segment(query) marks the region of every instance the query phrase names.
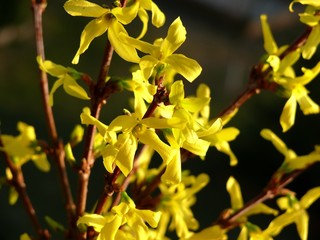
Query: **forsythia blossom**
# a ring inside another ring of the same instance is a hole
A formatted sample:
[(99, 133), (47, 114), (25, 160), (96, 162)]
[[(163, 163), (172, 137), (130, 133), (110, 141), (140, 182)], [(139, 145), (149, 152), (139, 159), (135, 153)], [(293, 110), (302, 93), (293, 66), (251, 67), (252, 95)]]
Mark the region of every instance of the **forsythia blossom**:
[[(20, 133), (18, 136), (14, 136), (3, 134), (1, 136), (1, 140), (3, 145), (0, 149), (0, 151), (4, 151), (10, 158), (13, 162), (16, 168), (19, 169), (26, 163), (31, 160), (36, 166), (40, 170), (46, 172), (50, 171), (50, 165), (48, 161), (45, 153), (43, 153), (41, 147), (38, 145), (34, 128), (33, 127), (22, 122), (18, 122), (17, 127)], [(18, 193), (12, 185), (9, 189), (9, 204), (14, 205), (19, 197)], [(10, 168), (6, 168), (6, 179), (10, 181), (13, 177)]]
[[(242, 217), (237, 220), (240, 224), (241, 231), (239, 236), (238, 239), (240, 240), (244, 240), (249, 238), (247, 237), (254, 233), (256, 229), (251, 226), (255, 226), (249, 222), (248, 223), (247, 217), (248, 217), (255, 214), (270, 214), (277, 215), (278, 213), (277, 211), (273, 209), (262, 203), (259, 203), (252, 208)], [(243, 201), (240, 187), (238, 182), (232, 177), (230, 177), (227, 182), (227, 190), (230, 196), (231, 200), (231, 209), (230, 214), (231, 214), (235, 211), (239, 210), (243, 205)], [(255, 230), (252, 232), (250, 231)]]
[(140, 59), (139, 64), (145, 78), (148, 79), (152, 75), (153, 71), (159, 64), (163, 64), (167, 67), (171, 68), (191, 82), (199, 76), (202, 70), (201, 66), (194, 60), (189, 58), (182, 54), (175, 53), (176, 50), (183, 44), (186, 39), (186, 30), (181, 21), (178, 17), (170, 26), (167, 35), (164, 39), (160, 38), (158, 39), (152, 44), (133, 38), (123, 33), (119, 33), (121, 40), (129, 45), (134, 47), (140, 51), (147, 54)]
[(300, 19), (300, 21), (306, 24), (312, 28), (309, 36), (306, 42), (302, 47), (301, 49), (303, 58), (308, 59), (310, 59), (315, 53), (318, 46), (320, 42), (320, 15), (319, 17), (320, 4), (318, 0), (295, 0), (290, 4), (289, 9), (292, 13), (293, 11), (293, 4), (295, 3), (299, 3), (305, 5), (307, 5), (304, 12), (303, 13), (299, 13)]
[(182, 180), (179, 184), (169, 186), (163, 183), (159, 185), (161, 192), (163, 196), (161, 201), (157, 209), (163, 213), (160, 219), (159, 226), (157, 230), (157, 235), (156, 239), (163, 239), (165, 235), (167, 227), (170, 231), (175, 230), (178, 237), (184, 239), (190, 237), (193, 233), (189, 230), (194, 230), (198, 229), (199, 225), (198, 221), (194, 217), (191, 208), (191, 206), (195, 203), (196, 199), (194, 195), (207, 185), (209, 181), (209, 176), (205, 174), (201, 174), (197, 176), (198, 177), (183, 175)]
[(134, 4), (129, 7), (116, 7), (111, 9), (102, 7), (94, 3), (88, 1), (82, 0), (69, 0), (64, 4), (64, 8), (70, 15), (75, 16), (79, 16), (90, 17), (95, 18), (89, 22), (84, 29), (81, 35), (80, 44), (79, 48), (75, 56), (72, 61), (73, 64), (78, 64), (80, 55), (85, 52), (94, 38), (98, 37), (107, 31), (108, 31), (108, 38), (111, 44), (119, 55), (120, 56), (127, 61), (134, 62), (138, 62), (139, 58), (134, 48), (128, 45), (123, 44), (118, 37), (121, 32), (125, 35), (129, 35), (123, 26), (123, 24), (129, 24), (136, 16), (138, 12), (138, 5)]
[(287, 148), (286, 144), (271, 131), (272, 130), (267, 129), (263, 129), (261, 132), (262, 137), (270, 141), (275, 147), (285, 158), (283, 163), (281, 167), (280, 166), (280, 171), (290, 172), (296, 169), (301, 169), (305, 168), (314, 163), (318, 161), (320, 161), (320, 155), (319, 146), (316, 146), (314, 151), (309, 154), (305, 155), (299, 156), (292, 150)]
[(1, 139), (4, 145), (0, 149), (8, 154), (12, 159), (16, 166), (20, 167), (28, 161), (32, 160), (35, 165), (41, 170), (46, 172), (49, 171), (50, 167), (49, 163), (46, 157), (46, 154), (41, 151), (41, 147), (38, 146), (35, 132), (34, 127), (22, 122), (18, 122), (17, 127), (20, 133), (18, 136), (14, 136), (2, 134)]
[(277, 201), (280, 208), (286, 212), (278, 216), (273, 220), (271, 222), (267, 228), (261, 233), (262, 238), (255, 238), (258, 239), (272, 239), (271, 236), (275, 236), (279, 234), (283, 228), (292, 223), (296, 224), (297, 230), (301, 240), (308, 240), (308, 226), (309, 218), (308, 214), (306, 210), (318, 199), (320, 198), (320, 187), (315, 187), (317, 188), (310, 189), (305, 195), (301, 197), (300, 201), (292, 194), (287, 195), (289, 196), (279, 198)]
[[(81, 115), (82, 124), (89, 124), (96, 125), (100, 133), (104, 138), (106, 144), (104, 149), (101, 150), (104, 161), (104, 165), (109, 172), (113, 172), (115, 163), (126, 177), (132, 169), (133, 165), (134, 156), (138, 146), (138, 142), (148, 145), (158, 152), (164, 162), (168, 167), (167, 171), (174, 174), (181, 169), (171, 169), (171, 167), (177, 168), (179, 165), (169, 165), (172, 159), (180, 155), (179, 150), (172, 148), (161, 140), (156, 133), (154, 129), (173, 128), (179, 128), (185, 126), (185, 121), (178, 118), (162, 119), (151, 117), (140, 119), (135, 113), (116, 117), (110, 124), (109, 126), (105, 125), (90, 115), (89, 109), (85, 109)], [(181, 179), (177, 179), (175, 175), (166, 174), (167, 181), (179, 182)]]
[(292, 66), (299, 58), (302, 50), (299, 48), (287, 55), (282, 59), (278, 56), (288, 47), (286, 46), (279, 48), (273, 38), (270, 28), (268, 24), (266, 15), (262, 15), (261, 20), (264, 42), (264, 47), (268, 54), (266, 61), (269, 64), (264, 67), (271, 66), (273, 71), (271, 78), (272, 81), (278, 84), (279, 88), (288, 98), (281, 115), (280, 119), (280, 123), (284, 132), (290, 129), (293, 125), (295, 120), (296, 108), (297, 102), (304, 114), (315, 114), (320, 112), (320, 108), (308, 95), (308, 91), (305, 87), (305, 85), (311, 82), (320, 72), (320, 61), (311, 69), (302, 68), (303, 75), (298, 77), (296, 75)]
[(86, 92), (76, 81), (77, 79), (81, 78), (82, 74), (73, 69), (69, 67), (64, 67), (47, 60), (45, 61), (44, 62), (40, 56), (38, 56), (37, 59), (40, 69), (55, 77), (59, 78), (58, 79), (54, 84), (50, 92), (49, 97), (49, 103), (52, 107), (53, 105), (53, 95), (58, 88), (62, 85), (64, 89), (69, 95), (82, 99), (86, 100), (90, 99)]
[(162, 116), (172, 116), (187, 120), (187, 125), (183, 128), (176, 128), (171, 131), (166, 131), (165, 135), (172, 146), (181, 147), (196, 155), (204, 158), (210, 146), (215, 146), (220, 151), (229, 154), (231, 165), (235, 165), (237, 163), (237, 159), (231, 150), (228, 142), (234, 140), (239, 133), (238, 129), (232, 128), (222, 128), (223, 124), (220, 118), (209, 121), (210, 109), (209, 105), (210, 99), (210, 88), (204, 84), (202, 84), (198, 87), (196, 97), (185, 97), (183, 81), (176, 81), (172, 84), (169, 96), (169, 100), (171, 104), (159, 107), (159, 111)]
[(134, 203), (126, 193), (123, 193), (123, 201), (117, 206), (112, 207), (111, 211), (104, 215), (92, 214), (87, 213), (78, 219), (77, 224), (84, 224), (88, 226), (92, 226), (95, 231), (99, 233), (97, 240), (125, 240), (130, 239), (143, 240), (148, 239), (150, 231), (147, 222), (152, 228), (156, 228), (159, 222), (161, 216), (161, 212), (154, 212), (150, 210), (143, 210), (137, 209)]

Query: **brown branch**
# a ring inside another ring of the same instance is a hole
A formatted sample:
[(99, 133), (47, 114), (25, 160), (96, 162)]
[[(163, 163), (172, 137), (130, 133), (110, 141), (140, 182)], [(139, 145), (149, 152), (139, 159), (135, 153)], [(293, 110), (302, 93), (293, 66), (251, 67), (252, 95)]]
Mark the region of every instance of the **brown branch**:
[(307, 168), (299, 170), (295, 170), (287, 174), (283, 173), (279, 170), (273, 175), (267, 185), (262, 192), (255, 197), (249, 201), (241, 208), (236, 211), (230, 215), (225, 215), (221, 214), (219, 218), (212, 225), (220, 225), (224, 229), (231, 229), (238, 226), (240, 224), (238, 220), (254, 207), (259, 204), (283, 194), (285, 191), (285, 187), (294, 180), (302, 173), (306, 171), (310, 166), (307, 167)]
[[(59, 176), (63, 191), (66, 204), (66, 209), (68, 216), (69, 224), (71, 229), (74, 229), (75, 224), (74, 219), (74, 212), (75, 206), (72, 195), (64, 159), (65, 155), (63, 144), (59, 139), (52, 110), (49, 103), (49, 93), (48, 80), (46, 72), (40, 70), (40, 84), (42, 99), (45, 115), (50, 137), (53, 144), (54, 154), (54, 158), (56, 162), (58, 168)], [(31, 5), (33, 10), (34, 18), (35, 38), (37, 55), (41, 56), (42, 60), (45, 60), (44, 43), (43, 37), (42, 20), (42, 16), (47, 4), (46, 0), (31, 0)]]
[[(230, 215), (221, 214), (219, 218), (213, 224), (219, 225), (225, 229), (230, 229), (235, 227), (239, 225), (238, 219), (245, 215), (248, 211), (258, 204), (274, 198), (279, 195), (283, 193), (285, 187), (294, 180), (302, 173), (307, 170), (310, 166), (306, 168), (301, 170), (295, 170), (288, 174), (283, 173), (279, 170), (274, 174), (265, 188), (261, 193), (248, 202), (240, 209)], [(254, 95), (259, 93), (262, 90), (269, 90), (274, 91), (278, 85), (269, 81), (268, 76), (273, 69), (269, 66), (266, 70), (262, 71), (263, 62), (253, 67), (250, 76), (250, 80), (248, 85), (245, 91), (228, 107), (217, 116), (221, 117), (227, 115), (233, 112), (233, 111), (241, 106), (249, 99)], [(307, 28), (304, 33), (286, 49), (283, 53), (279, 55), (279, 58), (282, 59), (290, 53), (303, 46), (306, 42), (311, 32), (312, 28), (308, 27)]]
[[(94, 164), (93, 145), (94, 141), (94, 137), (96, 130), (96, 126), (92, 125), (89, 125), (86, 131), (83, 158), (81, 168), (79, 172), (79, 185), (77, 199), (76, 210), (76, 214), (77, 218), (83, 214), (85, 210), (86, 206), (88, 186), (88, 182), (91, 174), (91, 169)], [(111, 63), (113, 52), (113, 48), (108, 40), (107, 42), (102, 62), (98, 79), (97, 83), (92, 86), (91, 93), (91, 115), (97, 119), (99, 119), (102, 106), (113, 91), (112, 87), (112, 83), (106, 83), (106, 78), (108, 74)]]
[[(13, 162), (8, 155), (9, 154), (4, 153), (5, 161), (12, 174), (12, 179), (9, 180), (9, 182), (15, 189), (18, 193), (19, 197), (22, 201), (24, 207), (29, 217), (34, 228), (40, 239), (51, 239), (50, 234), (48, 230), (47, 229), (43, 229), (39, 221), (38, 217), (31, 201), (27, 193), (26, 188), (26, 184), (25, 184), (23, 172), (22, 173), (21, 167), (14, 165)], [(0, 135), (0, 147), (3, 147), (3, 143)]]
[[(221, 117), (230, 114), (235, 110), (239, 108), (248, 100), (253, 96), (260, 93), (262, 90), (266, 90), (275, 91), (277, 87), (276, 83), (270, 81), (268, 76), (273, 69), (269, 66), (266, 70), (262, 70), (262, 68), (264, 63), (259, 63), (252, 68), (250, 74), (249, 78), (249, 82), (246, 88), (235, 101), (234, 101), (216, 117)], [(304, 33), (301, 34), (284, 52), (279, 55), (279, 58), (282, 59), (290, 53), (303, 46), (307, 40), (309, 35), (310, 35), (312, 28), (308, 26)]]

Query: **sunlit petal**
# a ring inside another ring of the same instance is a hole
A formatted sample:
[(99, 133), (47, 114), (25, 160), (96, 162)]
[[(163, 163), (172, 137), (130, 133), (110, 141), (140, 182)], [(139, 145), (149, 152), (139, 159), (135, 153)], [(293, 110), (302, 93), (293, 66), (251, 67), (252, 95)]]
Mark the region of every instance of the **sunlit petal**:
[(165, 63), (170, 64), (173, 69), (178, 73), (180, 74), (189, 81), (192, 82), (199, 76), (202, 70), (202, 68), (197, 61), (196, 61), (181, 54), (174, 54), (167, 57), (167, 58), (163, 60)]
[(280, 117), (280, 123), (282, 127), (283, 132), (285, 132), (289, 130), (294, 124), (295, 120), (296, 110), (297, 104), (296, 97), (292, 94), (290, 98), (287, 101), (283, 109), (282, 113)]
[(73, 64), (77, 64), (79, 61), (80, 55), (85, 52), (88, 48), (93, 39), (101, 35), (106, 32), (110, 25), (112, 20), (111, 19), (106, 17), (107, 16), (101, 16), (103, 17), (96, 18), (89, 22), (84, 29), (81, 35), (79, 48), (73, 60), (72, 61)]
[(110, 10), (102, 7), (94, 3), (88, 1), (82, 0), (69, 0), (64, 4), (64, 8), (66, 12), (73, 16), (96, 17), (95, 18), (102, 16), (102, 15), (107, 13), (111, 11)]

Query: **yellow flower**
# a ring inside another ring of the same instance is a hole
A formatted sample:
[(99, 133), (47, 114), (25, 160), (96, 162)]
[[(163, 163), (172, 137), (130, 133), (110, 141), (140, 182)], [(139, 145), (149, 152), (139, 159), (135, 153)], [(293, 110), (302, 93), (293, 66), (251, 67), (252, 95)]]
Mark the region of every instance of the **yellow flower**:
[(138, 16), (142, 22), (143, 23), (143, 27), (141, 32), (137, 39), (138, 39), (142, 38), (145, 34), (146, 33), (149, 20), (149, 17), (147, 11), (151, 11), (152, 15), (152, 19), (151, 21), (153, 25), (159, 28), (160, 27), (164, 24), (165, 20), (165, 16), (164, 14), (152, 0), (133, 0), (136, 1), (134, 2), (139, 4)]
[(202, 70), (201, 66), (194, 60), (187, 57), (181, 54), (174, 53), (183, 43), (186, 39), (186, 31), (179, 17), (170, 25), (166, 38), (162, 39), (163, 38), (158, 39), (152, 44), (130, 37), (126, 34), (120, 33), (120, 39), (125, 42), (129, 45), (134, 47), (140, 51), (150, 55), (143, 56), (140, 60), (139, 65), (144, 75), (145, 79), (149, 79), (153, 72), (156, 66), (163, 64), (167, 67), (171, 68), (191, 82), (199, 76)]
[(279, 198), (277, 201), (280, 208), (285, 211), (284, 213), (275, 218), (263, 232), (265, 235), (274, 236), (278, 235), (284, 227), (292, 223), (296, 224), (299, 235), (301, 240), (308, 240), (308, 226), (309, 218), (308, 214), (306, 210), (320, 197), (320, 186), (315, 188), (311, 189), (299, 200), (292, 194), (285, 197)]
[(165, 165), (167, 165), (167, 173), (163, 179), (164, 181), (177, 182), (181, 180), (176, 178), (179, 174), (180, 169), (178, 164), (170, 163), (172, 159), (179, 159), (180, 153), (177, 149), (174, 149), (161, 140), (154, 129), (177, 128), (184, 127), (186, 121), (178, 118), (170, 118), (170, 119), (151, 117), (141, 119), (134, 113), (126, 115), (117, 116), (108, 127), (90, 115), (89, 109), (85, 109), (81, 115), (81, 120), (83, 124), (89, 124), (96, 125), (100, 133), (104, 138), (107, 144), (103, 150), (102, 148), (102, 155), (104, 159), (104, 165), (108, 172), (113, 172), (115, 163), (126, 177), (132, 169), (134, 157), (139, 142), (148, 145), (160, 155)]
[[(249, 236), (257, 234), (258, 231), (259, 233), (259, 228), (249, 222), (248, 223), (247, 217), (256, 214), (270, 214), (277, 215), (278, 213), (277, 211), (273, 209), (262, 203), (259, 203), (252, 208), (238, 220), (239, 221), (241, 230), (238, 239), (248, 239)], [(235, 211), (240, 210), (243, 206), (243, 202), (242, 195), (239, 183), (232, 177), (230, 177), (227, 182), (227, 190), (230, 196), (231, 200), (231, 214)]]
[(3, 145), (0, 149), (8, 154), (12, 159), (17, 166), (20, 167), (24, 164), (29, 160), (32, 160), (35, 165), (41, 170), (46, 172), (50, 170), (50, 165), (46, 157), (46, 154), (41, 151), (41, 147), (38, 146), (35, 132), (34, 127), (33, 127), (22, 122), (18, 122), (17, 127), (20, 133), (18, 136), (14, 136), (2, 134), (1, 137)]
[(261, 132), (261, 136), (267, 140), (271, 141), (271, 142), (280, 153), (285, 157), (284, 161), (279, 170), (280, 171), (288, 172), (292, 171), (296, 169), (302, 169), (318, 161), (320, 161), (320, 152), (316, 146), (314, 151), (306, 155), (300, 156), (299, 156), (292, 150), (287, 148), (286, 144), (271, 131), (272, 130), (267, 129), (263, 129)]
[(198, 221), (194, 218), (191, 207), (196, 201), (195, 194), (205, 187), (209, 181), (209, 176), (205, 174), (201, 174), (196, 177), (192, 176), (183, 175), (182, 180), (179, 184), (173, 185), (160, 184), (159, 186), (163, 196), (160, 204), (157, 210), (161, 211), (162, 215), (159, 223), (157, 239), (163, 239), (164, 235), (166, 231), (167, 227), (171, 230), (175, 230), (178, 237), (183, 238), (189, 238), (192, 234), (191, 230), (196, 230), (199, 225)]
[(98, 37), (107, 31), (108, 31), (108, 38), (111, 44), (114, 48), (118, 55), (127, 61), (132, 62), (139, 62), (139, 58), (136, 52), (135, 48), (125, 44), (119, 39), (119, 34), (121, 33), (128, 37), (128, 34), (122, 24), (128, 24), (137, 16), (139, 5), (137, 4), (132, 4), (131, 6), (122, 8), (123, 7), (116, 7), (111, 9), (102, 7), (94, 3), (88, 1), (82, 0), (69, 0), (64, 4), (64, 8), (71, 16), (79, 16), (90, 17), (95, 18), (87, 24), (83, 31), (81, 35), (80, 44), (79, 48), (75, 56), (72, 61), (73, 64), (78, 64), (80, 55), (85, 52), (94, 38)]
[(144, 77), (141, 70), (139, 69), (132, 73), (132, 79), (125, 81), (122, 82), (122, 86), (126, 89), (133, 92), (134, 94), (134, 110), (141, 119), (147, 110), (146, 102), (151, 103), (153, 99), (153, 95), (155, 94), (157, 90), (157, 86), (150, 84)]
[(176, 81), (172, 84), (169, 96), (170, 105), (164, 106), (162, 108), (164, 111), (164, 115), (167, 115), (171, 111), (172, 116), (181, 119), (187, 120), (187, 124), (184, 128), (180, 128), (172, 129), (172, 138), (168, 132), (167, 136), (168, 140), (172, 146), (179, 147), (186, 149), (194, 154), (199, 156), (204, 157), (210, 145), (210, 143), (200, 138), (198, 134), (202, 137), (211, 133), (216, 132), (220, 129), (219, 121), (216, 122), (209, 128), (202, 127), (200, 123), (197, 122), (197, 118), (196, 114), (204, 108), (210, 101), (210, 97), (205, 96), (189, 97), (185, 97), (184, 90), (184, 85), (182, 81)]
[[(302, 68), (303, 75), (297, 77), (292, 66), (299, 58), (302, 50), (302, 55), (304, 55), (307, 48), (311, 47), (310, 44), (315, 48), (314, 43), (307, 42), (301, 49), (298, 49), (285, 56), (281, 61), (279, 55), (288, 47), (286, 46), (279, 49), (273, 38), (270, 28), (267, 22), (267, 17), (262, 14), (261, 19), (264, 41), (264, 47), (268, 54), (266, 61), (267, 65), (264, 67), (267, 68), (269, 64), (273, 70), (269, 80), (278, 84), (280, 92), (284, 93), (288, 99), (280, 117), (280, 123), (284, 132), (288, 131), (294, 124), (297, 104), (297, 102), (305, 115), (310, 114), (316, 114), (320, 112), (320, 107), (308, 95), (308, 90), (304, 87), (313, 80), (320, 72), (320, 61), (311, 69)], [(315, 39), (319, 42), (320, 37), (314, 37), (313, 32), (308, 39)], [(319, 36), (320, 36), (320, 28), (317, 26), (315, 31), (319, 32)]]
[(194, 234), (188, 238), (186, 239), (189, 240), (227, 240), (226, 230), (220, 228), (220, 227), (216, 225), (211, 227), (206, 228), (199, 232)]
[(217, 150), (229, 155), (231, 165), (235, 165), (237, 162), (237, 158), (233, 153), (228, 142), (234, 140), (239, 133), (239, 131), (235, 128), (226, 128), (222, 129), (223, 125), (222, 120), (220, 118), (209, 121), (210, 111), (210, 88), (204, 84), (199, 85), (197, 92), (195, 97), (185, 97), (184, 90), (184, 86), (182, 81), (176, 81), (172, 84), (169, 96), (170, 105), (162, 105), (158, 107), (160, 114), (167, 117), (172, 116), (187, 120), (186, 128), (172, 129), (172, 131), (166, 131), (165, 135), (172, 146), (183, 148), (196, 155), (204, 158), (210, 146), (215, 146)]
[(117, 206), (113, 207), (110, 212), (106, 213), (104, 216), (96, 214), (90, 214), (86, 213), (78, 219), (77, 224), (84, 224), (88, 226), (92, 226), (96, 232), (100, 233), (97, 238), (99, 240), (111, 240), (118, 239), (122, 240), (133, 239), (141, 240), (148, 239), (149, 233), (149, 228), (146, 223), (148, 223), (152, 228), (156, 228), (160, 219), (161, 212), (154, 212), (150, 210), (143, 210), (137, 209), (134, 203), (126, 193), (123, 193), (123, 201)]
[(42, 58), (38, 55), (37, 59), (40, 69), (46, 72), (52, 76), (57, 77), (58, 79), (54, 84), (50, 92), (49, 97), (49, 103), (52, 107), (53, 105), (53, 95), (58, 88), (62, 85), (66, 93), (67, 93), (72, 96), (82, 99), (86, 100), (90, 99), (87, 94), (85, 90), (76, 82), (76, 79), (78, 79), (81, 77), (81, 73), (80, 73), (73, 69), (68, 67), (68, 68), (56, 64), (52, 62), (47, 60), (43, 62)]

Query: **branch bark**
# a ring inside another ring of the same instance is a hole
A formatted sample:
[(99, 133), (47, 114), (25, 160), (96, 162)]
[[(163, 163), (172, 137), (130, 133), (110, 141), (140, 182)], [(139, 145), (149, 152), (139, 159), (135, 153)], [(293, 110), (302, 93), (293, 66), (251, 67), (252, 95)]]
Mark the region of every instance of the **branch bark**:
[[(67, 173), (65, 163), (65, 154), (63, 144), (61, 140), (59, 140), (54, 117), (52, 110), (49, 103), (49, 93), (48, 80), (46, 72), (40, 70), (40, 84), (42, 99), (46, 120), (47, 125), (49, 133), (53, 146), (53, 155), (58, 168), (59, 176), (66, 204), (66, 210), (68, 215), (68, 219), (69, 225), (71, 229), (75, 229), (74, 212), (75, 206)], [(42, 57), (43, 62), (45, 59), (43, 32), (42, 16), (47, 4), (46, 0), (31, 0), (31, 4), (34, 16), (35, 39), (37, 55)]]
[[(21, 167), (15, 165), (8, 155), (4, 153), (6, 165), (10, 170), (12, 174), (12, 179), (8, 180), (9, 182), (15, 189), (18, 193), (20, 198), (27, 213), (36, 232), (40, 239), (52, 239), (48, 230), (43, 228), (42, 227), (40, 223), (36, 212), (26, 190), (26, 185)], [(0, 135), (0, 147), (3, 147), (3, 144)]]

